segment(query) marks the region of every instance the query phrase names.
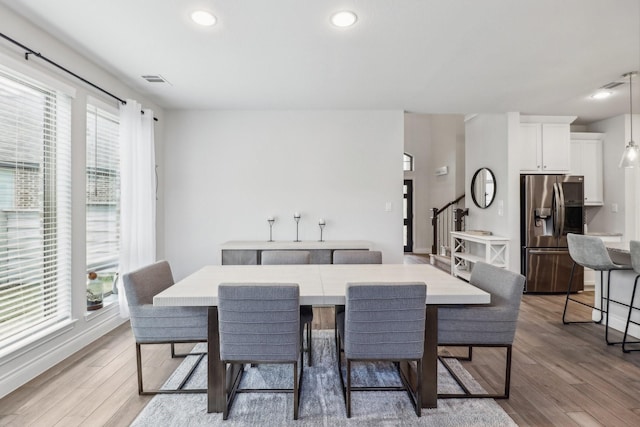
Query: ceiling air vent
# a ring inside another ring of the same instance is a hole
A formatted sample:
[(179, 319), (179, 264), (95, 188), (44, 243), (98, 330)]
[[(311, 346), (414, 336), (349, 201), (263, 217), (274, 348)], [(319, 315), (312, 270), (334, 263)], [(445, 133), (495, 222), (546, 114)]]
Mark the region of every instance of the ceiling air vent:
[(169, 83), (165, 78), (160, 75), (142, 75), (141, 77), (147, 81), (147, 82), (154, 83)]

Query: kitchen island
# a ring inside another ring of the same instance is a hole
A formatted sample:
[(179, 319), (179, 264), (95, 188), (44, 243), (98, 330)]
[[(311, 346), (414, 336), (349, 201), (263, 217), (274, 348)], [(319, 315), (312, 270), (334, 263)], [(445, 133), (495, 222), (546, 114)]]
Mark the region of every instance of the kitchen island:
[[(609, 316), (609, 326), (613, 329), (624, 332), (626, 326), (629, 309), (626, 305), (630, 305), (634, 282), (637, 274), (634, 270), (612, 271), (611, 278), (610, 294), (611, 300), (608, 316)], [(604, 241), (613, 262), (620, 264), (630, 265), (630, 257), (629, 242), (610, 242)], [(596, 274), (595, 298), (596, 306), (599, 306), (600, 296), (600, 275)], [(640, 326), (632, 324), (629, 327), (629, 334), (634, 337), (640, 337)], [(640, 323), (640, 310), (635, 310), (632, 314), (631, 320)], [(592, 318), (596, 320), (600, 318), (600, 312), (594, 309), (592, 313)], [(605, 293), (607, 288), (606, 277), (608, 275), (604, 274), (605, 283), (603, 288)], [(637, 297), (635, 307), (640, 308)]]

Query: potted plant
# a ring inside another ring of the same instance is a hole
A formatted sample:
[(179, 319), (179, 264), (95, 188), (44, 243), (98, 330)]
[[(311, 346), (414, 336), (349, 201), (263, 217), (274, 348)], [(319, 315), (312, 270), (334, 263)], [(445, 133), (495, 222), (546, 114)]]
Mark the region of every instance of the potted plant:
[(87, 293), (87, 310), (91, 311), (99, 309), (103, 307), (103, 285), (102, 281), (98, 279), (98, 275), (93, 271), (88, 274)]

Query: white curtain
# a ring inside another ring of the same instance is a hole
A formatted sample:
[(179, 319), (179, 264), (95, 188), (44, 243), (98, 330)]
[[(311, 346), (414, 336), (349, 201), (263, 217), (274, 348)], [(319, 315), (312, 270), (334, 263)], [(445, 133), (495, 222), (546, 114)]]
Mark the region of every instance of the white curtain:
[[(148, 109), (142, 111), (140, 103), (127, 98), (127, 103), (120, 106), (120, 154), (121, 194), (120, 251), (119, 270), (120, 276), (156, 261), (156, 192), (153, 111)], [(118, 280), (118, 291), (121, 317), (129, 317), (129, 311), (123, 287), (122, 280)]]

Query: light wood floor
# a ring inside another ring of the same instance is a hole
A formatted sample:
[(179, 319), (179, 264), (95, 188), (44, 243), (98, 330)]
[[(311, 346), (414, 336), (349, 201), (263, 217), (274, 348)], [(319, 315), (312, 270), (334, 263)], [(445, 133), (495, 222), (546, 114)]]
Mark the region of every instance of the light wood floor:
[[(499, 403), (520, 426), (640, 426), (640, 353), (623, 354), (619, 346), (608, 346), (604, 343), (603, 326), (593, 324), (563, 325), (560, 320), (565, 297), (558, 295), (524, 295), (514, 347), (511, 398)], [(95, 342), (6, 397), (0, 400), (0, 425), (23, 426), (127, 426), (151, 398), (137, 396), (134, 343), (129, 325), (125, 324)], [(504, 360), (501, 352), (488, 349), (475, 349), (474, 362), (465, 366), (485, 387), (490, 388), (501, 380)], [(149, 387), (161, 383), (181, 360), (170, 360), (168, 346), (146, 346), (144, 362)], [(331, 328), (334, 321), (331, 308), (316, 311), (314, 322), (316, 328)], [(589, 311), (576, 305), (574, 313), (588, 317)], [(425, 262), (424, 257), (410, 256), (404, 262)], [(584, 298), (592, 298), (592, 293), (585, 293)]]

